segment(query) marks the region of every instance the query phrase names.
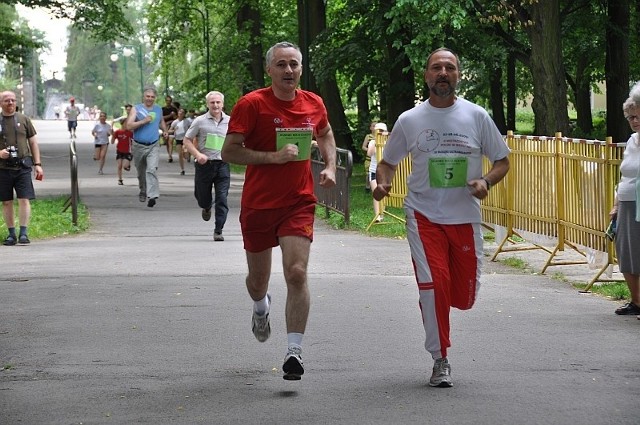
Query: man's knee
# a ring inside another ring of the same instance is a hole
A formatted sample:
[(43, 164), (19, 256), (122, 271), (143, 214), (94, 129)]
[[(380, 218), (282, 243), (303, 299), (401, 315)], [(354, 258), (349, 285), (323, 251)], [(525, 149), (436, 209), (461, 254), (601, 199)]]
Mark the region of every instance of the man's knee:
[(307, 279), (307, 269), (306, 264), (300, 263), (296, 263), (286, 268), (285, 273), (285, 279), (288, 286), (295, 287), (302, 287), (306, 285)]
[(255, 291), (259, 291), (267, 286), (269, 281), (269, 277), (270, 277), (268, 273), (256, 273), (255, 271), (249, 273), (246, 278), (246, 286)]

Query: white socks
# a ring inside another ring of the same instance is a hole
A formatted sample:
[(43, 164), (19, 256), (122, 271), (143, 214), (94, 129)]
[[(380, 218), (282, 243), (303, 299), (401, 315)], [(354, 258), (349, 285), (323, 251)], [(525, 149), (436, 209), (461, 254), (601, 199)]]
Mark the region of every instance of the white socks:
[(302, 342), (304, 334), (300, 333), (288, 333), (287, 336), (288, 343), (288, 347), (296, 347), (301, 350), (302, 344)]
[(270, 304), (269, 302), (268, 295), (264, 295), (266, 296), (262, 299), (258, 301), (254, 301), (254, 309), (255, 313), (259, 316), (263, 316), (267, 314), (269, 311)]

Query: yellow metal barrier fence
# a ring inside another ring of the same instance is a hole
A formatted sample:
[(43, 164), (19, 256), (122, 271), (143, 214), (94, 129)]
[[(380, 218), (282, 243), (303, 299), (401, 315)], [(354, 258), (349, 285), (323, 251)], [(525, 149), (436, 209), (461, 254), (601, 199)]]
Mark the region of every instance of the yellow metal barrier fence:
[[(493, 187), (488, 197), (481, 202), (483, 226), (503, 235), (491, 260), (495, 261), (498, 255), (503, 252), (542, 249), (549, 255), (541, 274), (550, 266), (587, 263), (584, 248), (607, 253), (607, 261), (586, 287), (587, 292), (596, 281), (609, 281), (600, 277), (609, 266), (616, 263), (613, 244), (607, 239), (604, 232), (609, 221), (608, 214), (613, 205), (614, 189), (619, 177), (619, 169), (625, 144), (612, 144), (610, 137), (605, 141), (564, 138), (560, 132), (553, 137), (515, 135), (510, 130), (505, 139), (511, 150), (510, 160), (511, 168), (505, 179)], [(390, 196), (381, 202), (381, 211), (388, 215), (384, 206), (401, 207), (407, 192), (407, 179), (411, 172), (411, 158), (407, 157), (397, 168)], [(534, 235), (551, 242), (551, 249), (536, 241), (527, 246), (505, 247), (517, 236), (527, 239), (526, 235)], [(553, 261), (558, 252), (565, 250), (565, 244), (583, 256), (585, 261)], [(379, 132), (376, 136), (376, 156), (380, 159), (389, 133)], [(486, 172), (491, 166), (486, 160), (484, 166)], [(376, 221), (374, 217), (369, 227)]]
[[(408, 190), (407, 185), (407, 180), (411, 170), (411, 157), (409, 156), (402, 161), (398, 166), (393, 181), (392, 189), (387, 197), (380, 201), (379, 206), (380, 213), (393, 218), (398, 221), (405, 222), (403, 218), (393, 214), (386, 209), (387, 206), (398, 208), (402, 208)], [(378, 130), (375, 135), (376, 139), (376, 157), (378, 161), (383, 158), (382, 153), (387, 140), (389, 133), (385, 131)], [(367, 230), (374, 225), (384, 225), (390, 223), (385, 221), (379, 222), (376, 221), (377, 217), (374, 212), (374, 215), (366, 229)]]

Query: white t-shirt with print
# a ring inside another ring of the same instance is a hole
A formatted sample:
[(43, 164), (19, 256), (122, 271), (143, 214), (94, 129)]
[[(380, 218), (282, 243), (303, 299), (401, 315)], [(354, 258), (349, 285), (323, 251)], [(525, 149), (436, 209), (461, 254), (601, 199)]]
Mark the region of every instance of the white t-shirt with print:
[(385, 162), (396, 165), (410, 153), (412, 158), (412, 172), (408, 179), (408, 192), (405, 202), (406, 206), (418, 211), (434, 223), (445, 224), (481, 223), (480, 201), (472, 195), (465, 182), (482, 177), (482, 157), (486, 156), (491, 162), (507, 157), (510, 151), (490, 116), (483, 108), (459, 97), (451, 107), (443, 108), (432, 107), (427, 101), (401, 114), (394, 126), (383, 152)]

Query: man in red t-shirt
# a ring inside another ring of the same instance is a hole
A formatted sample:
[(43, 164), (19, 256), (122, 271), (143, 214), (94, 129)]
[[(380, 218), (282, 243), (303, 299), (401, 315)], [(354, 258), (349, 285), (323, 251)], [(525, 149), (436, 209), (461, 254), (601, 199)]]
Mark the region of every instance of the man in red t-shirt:
[(119, 119), (121, 127), (114, 131), (111, 140), (112, 145), (117, 140), (116, 151), (117, 170), (118, 180), (118, 185), (123, 185), (122, 170), (129, 171), (130, 169), (130, 162), (132, 161), (131, 144), (133, 137), (133, 131), (123, 129), (122, 126), (132, 107), (132, 105), (128, 104), (124, 106), (126, 111), (124, 118)]
[(281, 42), (271, 47), (266, 54), (266, 70), (272, 81), (272, 85), (243, 96), (233, 108), (222, 152), (223, 161), (247, 165), (241, 204), (240, 221), (248, 265), (246, 284), (249, 295), (254, 301), (252, 328), (255, 337), (262, 343), (268, 339), (271, 331), (269, 317), (271, 298), (268, 289), (271, 268), (272, 248), (279, 245), (282, 252), (284, 274), (288, 293), (285, 307), (288, 347), (283, 366), (284, 380), (299, 380), (304, 372), (301, 359), (302, 341), (309, 313), (310, 297), (307, 281), (307, 268), (313, 231), (316, 198), (314, 194), (310, 158), (311, 140), (316, 140), (326, 165), (319, 177), (319, 184), (326, 189), (335, 186), (336, 158), (335, 141), (322, 99), (314, 93), (297, 89), (302, 71), (302, 55), (296, 44)]

